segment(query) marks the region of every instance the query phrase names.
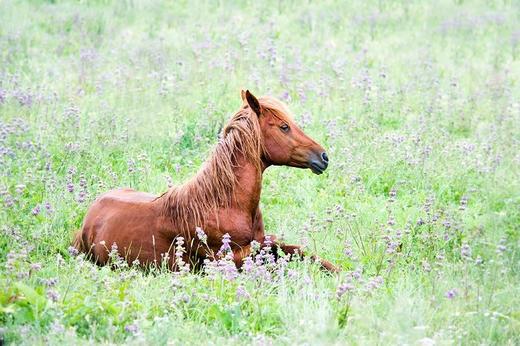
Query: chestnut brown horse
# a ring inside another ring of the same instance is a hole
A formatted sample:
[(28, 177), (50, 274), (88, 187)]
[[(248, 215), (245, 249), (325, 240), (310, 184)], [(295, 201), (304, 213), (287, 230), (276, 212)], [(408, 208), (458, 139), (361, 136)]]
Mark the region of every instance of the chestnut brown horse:
[[(238, 269), (252, 250), (252, 240), (271, 247), (276, 254), (280, 249), (286, 254), (304, 256), (300, 246), (284, 244), (273, 236), (266, 237), (259, 204), (263, 170), (272, 165), (283, 165), (309, 169), (316, 174), (320, 174), (328, 167), (328, 158), (323, 148), (308, 136), (296, 125), (284, 104), (272, 97), (262, 97), (258, 99), (248, 91), (242, 91), (243, 105), (224, 128), (221, 137), (212, 154), (195, 176), (181, 186), (174, 187), (160, 196), (128, 189), (112, 190), (97, 198), (88, 211), (81, 231), (77, 233), (73, 244), (79, 251), (89, 254), (91, 259), (102, 266), (108, 262), (110, 248), (115, 242), (119, 254), (130, 264), (137, 260), (144, 266), (160, 262), (162, 258), (167, 258), (169, 267), (173, 270), (177, 270), (174, 258), (176, 237), (183, 236), (187, 248), (184, 259), (186, 263), (200, 263), (207, 257), (213, 256), (221, 249), (223, 235), (229, 234), (233, 259)], [(207, 238), (203, 247), (196, 235), (197, 227), (203, 228)], [(337, 271), (335, 267), (328, 262), (312, 256), (324, 268), (330, 271)]]

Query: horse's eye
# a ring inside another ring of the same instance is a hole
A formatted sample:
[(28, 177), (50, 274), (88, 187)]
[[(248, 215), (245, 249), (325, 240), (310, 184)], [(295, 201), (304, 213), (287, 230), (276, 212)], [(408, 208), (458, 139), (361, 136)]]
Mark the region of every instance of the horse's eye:
[(280, 127), (281, 130), (286, 133), (288, 132), (290, 128), (289, 127), (287, 124), (282, 124)]

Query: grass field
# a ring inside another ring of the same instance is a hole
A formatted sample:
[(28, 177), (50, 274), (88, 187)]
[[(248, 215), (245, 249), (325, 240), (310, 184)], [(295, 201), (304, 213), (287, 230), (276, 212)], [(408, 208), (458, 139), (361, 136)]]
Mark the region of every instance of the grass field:
[[(129, 343), (134, 344), (300, 344), (519, 345), (520, 339), (520, 3), (516, 1), (191, 1), (159, 2), (137, 1), (0, 1), (0, 338), (11, 344)], [(267, 232), (298, 243), (343, 268), (339, 276), (328, 275), (306, 261), (268, 268), (260, 275), (244, 273), (235, 278), (220, 273), (175, 275), (159, 268), (149, 273), (132, 267), (102, 268), (68, 252), (73, 232), (79, 229), (88, 206), (98, 195), (114, 187), (130, 187), (158, 194), (193, 175), (216, 143), (220, 127), (241, 105), (240, 90), (248, 88), (257, 95), (270, 94), (286, 101), (302, 128), (326, 148), (332, 164), (320, 177), (308, 171), (276, 166), (265, 171), (261, 203)]]

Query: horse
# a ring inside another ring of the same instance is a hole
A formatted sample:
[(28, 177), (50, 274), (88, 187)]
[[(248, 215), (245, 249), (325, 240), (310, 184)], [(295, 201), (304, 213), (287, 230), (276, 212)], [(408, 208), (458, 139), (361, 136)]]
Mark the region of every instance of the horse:
[[(241, 90), (242, 105), (222, 130), (219, 140), (210, 156), (195, 175), (182, 185), (173, 187), (159, 196), (127, 188), (112, 190), (98, 197), (89, 208), (81, 229), (76, 234), (72, 245), (80, 252), (87, 254), (92, 261), (99, 265), (107, 265), (110, 261), (110, 253), (113, 249), (130, 264), (149, 266), (167, 260), (168, 268), (174, 271), (179, 269), (174, 256), (176, 239), (184, 239), (187, 247), (182, 256), (185, 263), (199, 264), (209, 257), (217, 257), (224, 237), (228, 237), (232, 260), (239, 270), (245, 259), (254, 252), (254, 246), (269, 247), (276, 255), (281, 251), (290, 258), (306, 256), (301, 246), (285, 244), (273, 235), (265, 235), (262, 214), (259, 206), (263, 173), (268, 167), (281, 165), (309, 169), (316, 174), (322, 174), (328, 167), (329, 159), (323, 147), (308, 136), (297, 126), (286, 105), (274, 97), (268, 96), (257, 98), (249, 91)], [(333, 264), (312, 255), (311, 260), (320, 264), (323, 269), (332, 272), (339, 271)], [(202, 230), (205, 234), (204, 245), (196, 234)]]

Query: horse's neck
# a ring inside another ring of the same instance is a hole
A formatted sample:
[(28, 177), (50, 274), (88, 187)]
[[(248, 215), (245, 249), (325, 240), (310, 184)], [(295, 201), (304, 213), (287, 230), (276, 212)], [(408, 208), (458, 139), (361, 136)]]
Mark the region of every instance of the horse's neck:
[(232, 204), (233, 208), (235, 208), (253, 213), (256, 211), (259, 204), (262, 184), (262, 171), (259, 172), (257, 167), (252, 163), (242, 158), (239, 162), (239, 167), (234, 171), (237, 178), (237, 183), (234, 192), (234, 196)]

